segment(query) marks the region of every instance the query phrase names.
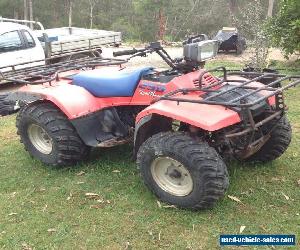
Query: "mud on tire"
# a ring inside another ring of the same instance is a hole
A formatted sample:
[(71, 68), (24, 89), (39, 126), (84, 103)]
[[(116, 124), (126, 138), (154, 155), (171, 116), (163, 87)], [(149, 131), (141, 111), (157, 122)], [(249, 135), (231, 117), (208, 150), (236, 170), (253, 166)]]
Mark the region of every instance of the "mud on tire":
[[(65, 115), (58, 110), (52, 103), (37, 103), (36, 104), (24, 106), (20, 111), (17, 117), (17, 127), (18, 133), (25, 148), (32, 156), (40, 160), (44, 163), (55, 166), (62, 166), (75, 164), (87, 156), (89, 152), (90, 148), (85, 145), (70, 122)], [(40, 131), (45, 136), (39, 141), (35, 139), (39, 133), (32, 134), (32, 131)], [(43, 147), (43, 138), (46, 138), (50, 144), (44, 143), (44, 149)]]
[[(137, 164), (139, 168), (145, 184), (157, 197), (163, 201), (183, 208), (196, 209), (201, 209), (210, 208), (223, 196), (229, 185), (229, 181), (227, 169), (225, 164), (221, 158), (214, 149), (204, 142), (198, 142), (193, 139), (187, 134), (179, 132), (167, 132), (157, 134), (145, 141), (140, 148), (137, 155)], [(174, 194), (166, 189), (162, 188), (152, 172), (153, 165), (156, 160), (162, 158), (171, 159), (179, 163), (188, 171), (193, 183), (190, 193), (176, 193)]]
[(284, 116), (279, 120), (274, 120), (269, 123), (266, 127), (267, 130), (273, 129), (271, 133), (271, 136), (269, 140), (263, 146), (258, 152), (246, 159), (246, 161), (251, 162), (267, 162), (272, 161), (280, 157), (287, 149), (291, 141), (292, 133), (292, 129), (290, 124), (286, 116)]

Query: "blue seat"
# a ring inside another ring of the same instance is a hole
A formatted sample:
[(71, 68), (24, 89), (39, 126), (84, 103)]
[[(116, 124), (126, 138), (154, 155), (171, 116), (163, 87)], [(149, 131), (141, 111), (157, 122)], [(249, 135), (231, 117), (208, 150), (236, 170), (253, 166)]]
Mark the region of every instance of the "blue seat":
[(113, 69), (108, 67), (108, 68), (101, 69), (82, 72), (74, 76), (73, 77), (73, 84), (84, 88), (88, 91), (93, 95), (97, 97), (128, 97), (133, 96), (135, 90), (142, 76), (150, 71), (154, 68), (148, 67), (142, 68), (131, 71), (119, 70)]

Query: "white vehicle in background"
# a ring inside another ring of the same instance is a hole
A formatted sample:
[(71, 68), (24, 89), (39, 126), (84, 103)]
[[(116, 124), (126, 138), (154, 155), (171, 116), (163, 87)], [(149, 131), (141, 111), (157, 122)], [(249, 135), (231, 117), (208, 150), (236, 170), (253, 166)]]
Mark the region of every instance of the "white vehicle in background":
[(20, 24), (12, 23), (0, 22), (0, 71), (5, 71), (12, 70), (12, 67), (2, 68), (7, 66), (19, 64), (16, 68), (29, 67), (45, 64), (45, 55), (44, 50), (41, 44), (38, 39), (28, 27)]
[[(55, 63), (79, 58), (83, 56), (99, 57), (102, 52), (102, 46), (109, 45), (117, 46), (121, 44), (121, 33), (112, 31), (89, 29), (71, 27), (67, 27), (51, 29), (45, 29), (41, 23), (37, 22), (21, 20), (9, 19), (0, 17), (0, 72), (3, 72), (42, 65)], [(39, 30), (31, 30), (28, 26), (19, 24), (20, 23), (31, 23), (31, 24), (39, 27)]]

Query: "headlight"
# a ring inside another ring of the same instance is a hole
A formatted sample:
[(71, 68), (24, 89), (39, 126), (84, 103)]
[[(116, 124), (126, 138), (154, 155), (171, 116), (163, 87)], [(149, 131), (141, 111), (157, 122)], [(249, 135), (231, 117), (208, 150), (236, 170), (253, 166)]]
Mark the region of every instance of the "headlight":
[(184, 45), (184, 56), (185, 60), (191, 61), (202, 62), (212, 58), (216, 56), (218, 49), (218, 42), (215, 40), (205, 40), (207, 41), (203, 41), (196, 43), (188, 44)]

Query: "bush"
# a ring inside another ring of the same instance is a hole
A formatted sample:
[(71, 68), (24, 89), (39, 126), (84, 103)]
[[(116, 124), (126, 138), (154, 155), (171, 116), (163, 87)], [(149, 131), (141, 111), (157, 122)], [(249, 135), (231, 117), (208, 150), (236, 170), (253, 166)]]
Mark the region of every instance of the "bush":
[(268, 32), (270, 35), (272, 43), (275, 46), (282, 48), (286, 57), (287, 57), (294, 53), (299, 53), (300, 51), (300, 0), (281, 0), (279, 13), (275, 17), (271, 19), (268, 28)]

